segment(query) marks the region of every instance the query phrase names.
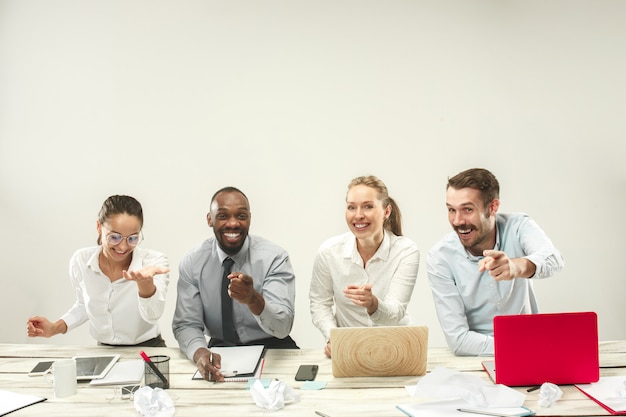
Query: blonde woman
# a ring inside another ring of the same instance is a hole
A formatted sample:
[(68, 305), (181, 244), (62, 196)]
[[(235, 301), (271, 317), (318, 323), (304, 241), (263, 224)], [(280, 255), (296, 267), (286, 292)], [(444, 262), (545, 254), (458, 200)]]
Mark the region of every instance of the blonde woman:
[(313, 324), (319, 329), (326, 341), (325, 354), (330, 358), (330, 329), (334, 327), (360, 327), (410, 325), (411, 321), (407, 309), (413, 290), (419, 266), (419, 250), (414, 242), (402, 234), (400, 209), (389, 195), (386, 185), (375, 176), (362, 176), (353, 179), (348, 186), (345, 215), (349, 232), (330, 238), (322, 244), (315, 259), (310, 287), (310, 307)]

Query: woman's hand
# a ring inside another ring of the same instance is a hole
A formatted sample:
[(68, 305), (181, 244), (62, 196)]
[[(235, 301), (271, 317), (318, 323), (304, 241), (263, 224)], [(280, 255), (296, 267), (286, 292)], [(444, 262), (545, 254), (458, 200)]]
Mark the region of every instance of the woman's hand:
[(64, 320), (61, 319), (54, 323), (50, 322), (47, 318), (39, 316), (34, 316), (29, 318), (27, 322), (27, 335), (30, 337), (44, 337), (48, 338), (57, 334), (61, 333), (65, 333), (67, 330), (67, 325)]
[(373, 314), (377, 310), (378, 306), (378, 301), (377, 297), (373, 295), (372, 290), (372, 286), (371, 282), (361, 286), (353, 285), (349, 285), (344, 291), (345, 296), (352, 300), (355, 305), (361, 306), (366, 308), (369, 315)]
[(171, 269), (167, 267), (150, 266), (137, 271), (122, 271), (124, 279), (135, 281), (137, 283), (139, 294), (142, 298), (150, 298), (156, 291), (156, 287), (153, 282), (154, 276), (158, 274), (167, 274)]

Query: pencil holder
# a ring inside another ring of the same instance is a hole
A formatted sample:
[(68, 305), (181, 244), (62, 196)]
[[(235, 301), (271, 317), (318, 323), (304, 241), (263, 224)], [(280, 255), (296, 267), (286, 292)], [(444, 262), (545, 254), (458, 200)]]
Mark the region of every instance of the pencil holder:
[(169, 365), (170, 357), (165, 355), (156, 355), (154, 356), (150, 356), (151, 363), (158, 369), (165, 379), (165, 382), (162, 379), (148, 363), (145, 363), (144, 368), (144, 381), (145, 385), (154, 388), (158, 387), (159, 388), (165, 389), (169, 388), (169, 378)]

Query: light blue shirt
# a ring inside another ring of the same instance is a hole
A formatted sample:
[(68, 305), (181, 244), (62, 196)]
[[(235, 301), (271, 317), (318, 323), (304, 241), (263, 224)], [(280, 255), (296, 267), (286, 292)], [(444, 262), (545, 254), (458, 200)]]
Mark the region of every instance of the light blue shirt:
[[(241, 342), (245, 343), (274, 336), (280, 339), (287, 337), (292, 328), (294, 317), (295, 287), (295, 277), (287, 252), (273, 243), (260, 237), (248, 235), (241, 250), (235, 256), (230, 256), (235, 262), (231, 271), (251, 275), (254, 287), (265, 299), (265, 307), (259, 316), (254, 315), (246, 305), (233, 300), (233, 310), (235, 329)], [(221, 284), (223, 272), (222, 262), (227, 256), (218, 246), (215, 237), (211, 237), (187, 254), (179, 263), (179, 278), (177, 286), (177, 299), (172, 328), (181, 350), (192, 360), (196, 349), (207, 347), (205, 335), (223, 340), (221, 316)]]
[[(456, 232), (450, 232), (428, 251), (427, 272), (439, 321), (449, 346), (456, 356), (494, 355), (493, 318), (497, 315), (527, 314), (539, 312), (531, 278), (520, 278), (504, 281), (495, 281), (487, 271), (479, 272), (478, 262), (484, 257), (471, 255), (460, 242)], [(527, 258), (536, 265), (535, 279), (549, 277), (564, 268), (564, 260), (549, 238), (537, 224), (524, 213), (496, 215), (496, 244), (494, 249), (505, 252), (509, 258)]]

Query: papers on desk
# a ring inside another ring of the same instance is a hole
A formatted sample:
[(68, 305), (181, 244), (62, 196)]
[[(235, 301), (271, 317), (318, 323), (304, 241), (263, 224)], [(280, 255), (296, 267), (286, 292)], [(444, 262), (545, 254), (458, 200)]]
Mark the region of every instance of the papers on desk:
[(450, 368), (437, 367), (428, 374), (420, 379), (417, 385), (405, 387), (410, 396), (421, 399), (416, 402), (396, 406), (399, 410), (412, 417), (465, 416), (472, 416), (467, 413), (501, 416), (531, 416), (535, 413), (523, 406), (525, 399), (525, 395), (509, 387), (489, 383), (475, 375), (470, 375)]
[(472, 414), (482, 415), (505, 416), (534, 416), (534, 412), (523, 406), (517, 407), (482, 407), (468, 406), (466, 401), (458, 399), (449, 400), (425, 402), (397, 405), (398, 409), (411, 417), (448, 417), (457, 416), (471, 417)]
[(89, 385), (115, 385), (138, 384), (141, 382), (144, 372), (144, 362), (141, 358), (137, 360), (118, 361), (103, 378), (91, 380)]
[[(264, 362), (263, 358), (264, 350), (264, 345), (255, 345), (251, 346), (214, 347), (210, 348), (211, 352), (220, 354), (221, 358), (221, 369), (225, 377), (225, 382), (245, 382), (252, 378), (260, 378)], [(195, 371), (192, 379), (203, 379), (199, 371)]]
[(626, 415), (626, 376), (612, 376), (610, 377), (601, 377), (597, 383), (585, 384), (576, 384), (575, 386), (586, 395), (613, 415)]
[(20, 409), (46, 400), (46, 398), (35, 396), (11, 392), (10, 391), (0, 390), (0, 417)]

